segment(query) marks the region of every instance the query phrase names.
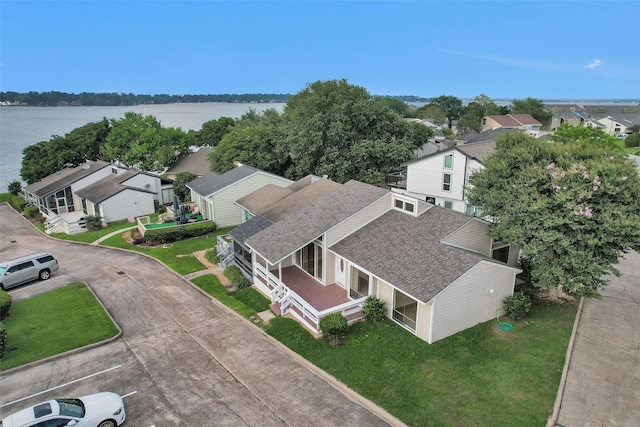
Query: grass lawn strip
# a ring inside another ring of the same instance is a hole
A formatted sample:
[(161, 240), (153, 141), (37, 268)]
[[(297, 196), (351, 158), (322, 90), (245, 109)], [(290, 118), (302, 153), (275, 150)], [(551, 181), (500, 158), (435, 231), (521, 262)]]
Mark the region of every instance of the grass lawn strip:
[(0, 362), (0, 370), (4, 370), (104, 340), (116, 335), (118, 330), (93, 294), (84, 283), (76, 282), (13, 304), (5, 321), (8, 336), (7, 347), (8, 351)]
[(577, 305), (536, 305), (528, 321), (516, 324), (512, 333), (497, 331), (494, 321), (486, 322), (430, 345), (414, 336), (390, 320), (372, 325), (362, 322), (350, 326), (345, 345), (333, 350), (324, 341), (315, 339), (295, 321), (285, 318), (273, 318), (266, 329), (268, 333), (320, 368), (331, 374), (365, 397), (373, 401), (410, 426), (494, 426), (498, 425), (543, 426), (552, 411)]

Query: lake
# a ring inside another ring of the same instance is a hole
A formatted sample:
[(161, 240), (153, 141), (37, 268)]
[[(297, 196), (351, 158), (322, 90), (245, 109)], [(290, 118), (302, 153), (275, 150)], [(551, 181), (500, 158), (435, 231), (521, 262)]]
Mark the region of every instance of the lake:
[(122, 119), (126, 112), (134, 112), (147, 116), (152, 115), (165, 127), (178, 127), (185, 131), (192, 130), (200, 130), (203, 123), (223, 117), (239, 118), (243, 114), (251, 109), (261, 112), (272, 107), (282, 113), (285, 103), (179, 103), (174, 104), (103, 107), (34, 107), (0, 106), (0, 192), (7, 192), (8, 183), (16, 179), (21, 181), (20, 174), (22, 159), (22, 152), (24, 148), (42, 141), (48, 141), (54, 135), (63, 136), (71, 131), (88, 123), (100, 121), (105, 117), (109, 119)]

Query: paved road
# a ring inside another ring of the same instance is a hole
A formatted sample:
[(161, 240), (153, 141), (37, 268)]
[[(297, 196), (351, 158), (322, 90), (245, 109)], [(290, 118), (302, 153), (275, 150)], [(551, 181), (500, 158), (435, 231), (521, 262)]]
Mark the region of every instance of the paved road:
[(640, 255), (636, 252), (628, 253), (619, 267), (622, 277), (613, 277), (609, 286), (605, 289), (601, 300), (585, 300), (576, 335), (559, 414), (556, 425), (567, 427), (623, 426), (634, 427), (640, 426)]
[[(314, 426), (361, 425), (374, 426), (398, 424), (396, 420), (369, 402), (318, 372), (253, 326), (202, 294), (182, 278), (155, 260), (142, 255), (98, 246), (82, 245), (46, 238), (3, 203), (0, 207), (0, 259), (6, 259), (37, 251), (52, 252), (58, 259), (62, 268), (48, 282), (35, 282), (10, 291), (16, 300), (58, 285), (78, 280), (87, 282), (123, 330), (122, 337), (108, 344), (33, 366), (0, 375), (0, 416), (50, 397), (78, 395), (107, 390), (124, 395), (128, 414), (127, 426), (170, 426), (174, 425), (205, 426)], [(16, 403), (10, 402), (63, 385), (62, 387)], [(73, 310), (72, 306), (60, 310)]]

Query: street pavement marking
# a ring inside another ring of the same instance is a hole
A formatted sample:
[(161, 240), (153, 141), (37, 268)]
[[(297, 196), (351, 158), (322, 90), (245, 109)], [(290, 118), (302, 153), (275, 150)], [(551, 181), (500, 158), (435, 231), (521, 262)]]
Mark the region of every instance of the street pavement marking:
[(132, 391), (134, 392), (131, 392), (127, 394), (121, 396), (121, 398), (125, 398), (137, 393), (137, 391)]
[(121, 365), (118, 365), (107, 369), (87, 376), (65, 383), (55, 387), (50, 388), (46, 390), (9, 402), (0, 406), (2, 408), (24, 400), (52, 391), (83, 380), (102, 374), (121, 367)]

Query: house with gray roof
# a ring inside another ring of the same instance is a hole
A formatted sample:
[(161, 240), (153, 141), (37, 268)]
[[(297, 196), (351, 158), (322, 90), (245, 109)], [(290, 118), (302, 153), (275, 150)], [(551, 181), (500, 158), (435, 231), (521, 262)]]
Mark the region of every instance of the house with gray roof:
[(219, 227), (237, 226), (243, 221), (241, 208), (235, 204), (237, 200), (269, 184), (279, 187), (289, 186), (293, 181), (247, 165), (238, 164), (232, 169), (222, 174), (211, 172), (197, 179), (186, 184), (191, 193), (191, 199), (204, 218), (215, 221)]
[(202, 147), (197, 150), (180, 156), (172, 166), (166, 171), (165, 175), (171, 179), (175, 179), (177, 174), (185, 172), (190, 172), (199, 177), (203, 176), (210, 172), (210, 165), (207, 156), (214, 149), (210, 147)]
[(245, 246), (251, 250), (253, 285), (272, 300), (272, 311), (278, 315), (291, 315), (313, 333), (320, 333), (319, 321), (329, 313), (339, 312), (352, 322), (362, 318), (362, 305), (368, 296), (376, 296), (386, 302), (388, 317), (422, 339), (431, 343), (482, 322), (491, 320), (501, 308), (504, 297), (512, 295), (518, 270), (515, 266), (518, 251), (508, 245), (492, 241), (488, 233), (490, 224), (475, 217), (433, 205), (417, 199), (356, 181), (350, 181), (274, 223), (254, 216), (246, 225), (259, 218), (259, 227), (247, 233), (241, 225)]
[(68, 234), (76, 234), (86, 231), (85, 215), (93, 215), (101, 217), (104, 223), (155, 213), (159, 205), (170, 203), (173, 197), (173, 181), (148, 172), (131, 169), (102, 161), (88, 161), (78, 166), (61, 170), (25, 187), (22, 192), (26, 201), (38, 207), (41, 213), (47, 220), (45, 224), (47, 233), (64, 232)]

